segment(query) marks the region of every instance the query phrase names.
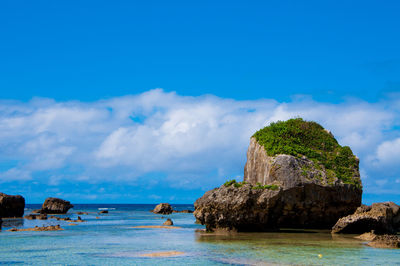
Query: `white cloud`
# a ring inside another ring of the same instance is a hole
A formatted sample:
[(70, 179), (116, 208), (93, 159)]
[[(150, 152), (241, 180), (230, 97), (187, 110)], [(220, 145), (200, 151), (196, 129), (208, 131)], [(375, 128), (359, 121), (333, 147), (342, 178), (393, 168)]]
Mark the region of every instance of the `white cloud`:
[[(64, 178), (72, 181), (93, 183), (105, 181), (129, 181), (152, 172), (163, 172), (172, 186), (182, 186), (211, 184), (216, 185), (222, 180), (242, 173), (249, 139), (254, 132), (271, 122), (300, 116), (306, 119), (317, 121), (332, 132), (341, 144), (351, 146), (354, 152), (360, 157), (364, 175), (373, 180), (373, 166), (398, 164), (400, 156), (400, 133), (392, 128), (398, 125), (400, 115), (396, 103), (398, 99), (373, 103), (352, 100), (336, 104), (316, 102), (308, 97), (296, 98), (293, 102), (281, 103), (271, 100), (238, 101), (220, 98), (211, 95), (196, 97), (181, 96), (156, 89), (137, 95), (119, 97), (87, 103), (74, 101), (66, 102), (56, 102), (50, 99), (34, 99), (26, 103), (11, 101), (0, 101), (0, 162), (14, 161), (9, 168), (0, 173), (0, 181), (27, 180), (39, 173), (42, 179), (57, 177), (57, 182), (49, 180), (50, 184), (60, 183)], [(386, 185), (396, 184), (393, 178), (379, 176), (388, 180)], [(63, 168), (73, 168), (73, 174), (65, 174)], [(148, 180), (149, 185), (158, 181)]]
[(400, 138), (395, 138), (397, 139), (386, 141), (385, 141), (377, 147), (376, 154), (376, 160), (375, 164), (386, 165), (395, 165), (395, 164), (399, 165), (400, 163)]

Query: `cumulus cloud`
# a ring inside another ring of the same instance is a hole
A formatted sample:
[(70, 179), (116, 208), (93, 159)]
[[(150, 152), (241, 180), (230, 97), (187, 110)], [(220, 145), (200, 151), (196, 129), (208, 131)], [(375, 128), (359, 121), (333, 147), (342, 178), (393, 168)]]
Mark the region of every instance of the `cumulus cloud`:
[[(195, 97), (181, 96), (174, 93), (156, 89), (137, 95), (119, 97), (93, 102), (80, 102), (76, 101), (58, 102), (51, 99), (33, 99), (27, 103), (12, 101), (0, 101), (0, 163), (8, 166), (0, 171), (0, 183), (34, 179), (55, 184), (50, 179), (57, 175), (57, 184), (63, 180), (93, 183), (108, 181), (119, 182), (130, 182), (146, 175), (144, 183), (150, 184), (157, 183), (148, 173), (158, 173), (173, 186), (216, 185), (230, 176), (236, 176), (242, 173), (249, 139), (254, 132), (274, 121), (298, 117), (316, 121), (332, 131), (342, 145), (349, 145), (361, 159), (363, 172), (369, 179), (374, 180), (374, 167), (391, 166), (399, 163), (400, 153), (400, 132), (396, 129), (400, 117), (398, 105), (399, 98), (372, 103), (352, 99), (337, 104), (317, 102), (308, 97), (298, 98), (291, 102), (281, 103), (271, 99), (244, 101), (220, 98), (210, 95)], [(390, 176), (381, 176), (387, 183), (378, 183), (382, 186), (399, 185), (392, 172)]]
[(395, 138), (397, 139), (386, 141), (385, 141), (377, 147), (375, 164), (382, 165), (391, 165), (400, 164), (400, 138)]

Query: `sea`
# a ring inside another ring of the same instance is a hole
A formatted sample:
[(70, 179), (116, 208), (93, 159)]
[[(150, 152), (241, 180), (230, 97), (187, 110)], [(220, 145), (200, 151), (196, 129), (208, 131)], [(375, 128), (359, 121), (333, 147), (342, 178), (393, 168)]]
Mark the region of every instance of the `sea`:
[[(151, 204), (76, 204), (67, 214), (58, 217), (78, 218), (77, 211), (88, 212), (88, 215), (80, 215), (84, 222), (73, 225), (69, 222), (52, 219), (45, 220), (5, 219), (0, 234), (0, 264), (9, 265), (17, 264), (26, 265), (191, 265), (400, 265), (400, 249), (379, 249), (366, 246), (365, 242), (354, 238), (354, 235), (331, 235), (329, 231), (313, 230), (283, 230), (279, 232), (223, 234), (207, 233), (202, 230), (204, 226), (196, 223), (192, 213), (174, 213), (170, 215), (160, 215), (149, 212), (156, 206)], [(58, 225), (65, 229), (61, 231), (26, 231), (12, 232), (7, 230), (13, 228), (31, 228), (37, 226)], [(175, 228), (141, 228), (137, 226), (160, 226), (167, 218), (172, 218)], [(172, 205), (175, 210), (194, 209), (193, 205)], [(33, 209), (40, 209), (40, 205), (26, 205), (25, 214), (29, 214)], [(108, 210), (109, 214), (99, 214), (100, 210)]]

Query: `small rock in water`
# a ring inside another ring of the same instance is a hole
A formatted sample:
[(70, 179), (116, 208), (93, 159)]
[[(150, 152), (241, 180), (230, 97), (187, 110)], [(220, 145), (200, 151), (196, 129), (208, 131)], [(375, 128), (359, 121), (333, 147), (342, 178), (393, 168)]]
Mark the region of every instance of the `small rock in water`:
[(185, 209), (187, 210), (176, 211), (178, 210), (173, 210), (174, 213), (193, 213), (193, 211), (191, 210)]
[(339, 219), (332, 229), (332, 233), (343, 233), (360, 234), (374, 230), (376, 234), (396, 234), (396, 233), (400, 227), (400, 206), (392, 202), (384, 202), (382, 203), (375, 203), (370, 206), (363, 205), (356, 209), (355, 213), (341, 218)]
[(37, 216), (37, 219), (43, 220), (47, 220), (48, 219), (47, 214), (41, 214)]
[(102, 210), (98, 213), (103, 214), (107, 214), (108, 212), (108, 210)]
[(34, 220), (39, 216), (34, 214), (28, 214), (30, 215), (25, 215), (24, 218), (30, 220)]
[(16, 232), (17, 231), (53, 231), (64, 230), (59, 226), (61, 225), (54, 225), (56, 226), (49, 225), (51, 226), (46, 226), (40, 227), (36, 226), (33, 228), (24, 228), (20, 229), (16, 228), (9, 229), (8, 231)]
[(56, 198), (47, 198), (43, 204), (42, 206), (41, 213), (54, 214), (66, 214), (70, 208), (73, 208), (73, 205), (68, 201), (62, 199)]
[(168, 218), (163, 224), (164, 225), (168, 226), (172, 226), (173, 225), (173, 221), (172, 220)]
[(172, 213), (173, 211), (173, 210), (170, 204), (168, 203), (161, 203), (159, 204), (154, 208), (152, 212), (158, 214), (162, 214), (167, 215)]
[(394, 235), (390, 235), (384, 234), (386, 235), (378, 235), (370, 242), (366, 245), (373, 247), (378, 248), (400, 248), (400, 236)]

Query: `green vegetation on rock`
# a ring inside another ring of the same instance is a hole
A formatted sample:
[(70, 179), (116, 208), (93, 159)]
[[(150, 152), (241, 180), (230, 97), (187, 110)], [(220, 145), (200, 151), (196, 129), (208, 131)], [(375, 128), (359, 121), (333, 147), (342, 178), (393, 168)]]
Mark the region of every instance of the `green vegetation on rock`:
[(259, 144), (263, 146), (269, 156), (274, 156), (280, 154), (286, 154), (298, 157), (306, 156), (309, 159), (318, 167), (319, 164), (323, 165), (329, 174), (332, 174), (347, 184), (353, 184), (361, 188), (361, 182), (359, 178), (354, 178), (354, 174), (358, 169), (358, 161), (348, 146), (341, 146), (329, 131), (325, 130), (322, 126), (315, 122), (310, 121), (306, 121), (300, 118), (284, 121), (280, 121), (273, 123), (266, 127), (258, 131), (253, 135)]
[(279, 186), (277, 185), (260, 185), (262, 184), (258, 182), (255, 187), (254, 185), (252, 188), (255, 189), (262, 189), (277, 190), (279, 189)]
[[(246, 184), (248, 184), (246, 181), (238, 182), (234, 179), (233, 179), (225, 182), (224, 185), (226, 187), (232, 186), (232, 185), (237, 188), (241, 187)], [(266, 189), (275, 190), (279, 189), (279, 186), (277, 185), (265, 185), (263, 186), (259, 183), (257, 183), (256, 186), (252, 186), (253, 189)]]
[(228, 187), (232, 185), (237, 188), (244, 186), (242, 185), (248, 184), (248, 183), (244, 181), (242, 182), (236, 182), (235, 178), (234, 180), (233, 178), (232, 180), (226, 181), (224, 184), (225, 187)]

